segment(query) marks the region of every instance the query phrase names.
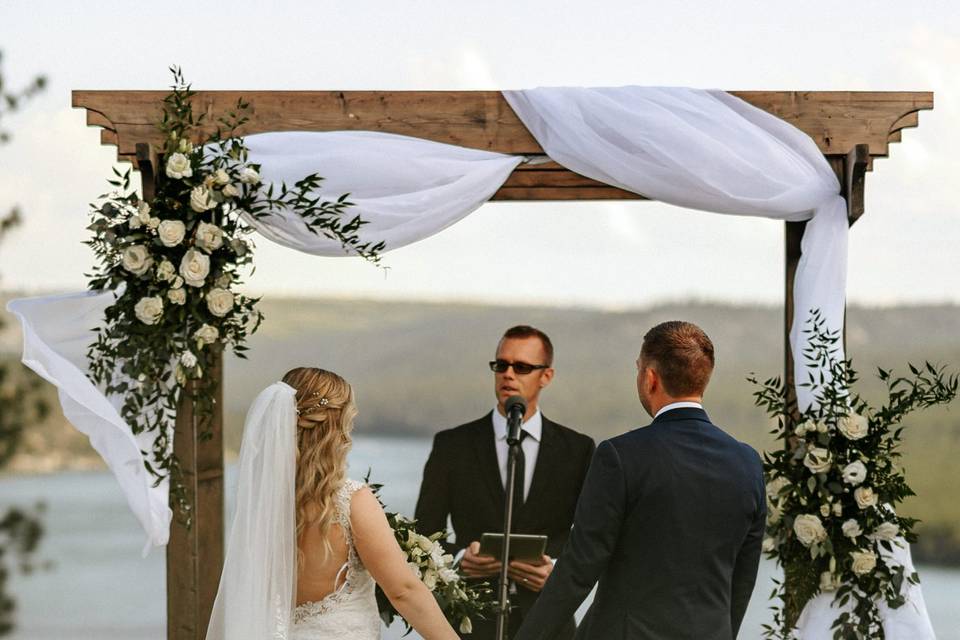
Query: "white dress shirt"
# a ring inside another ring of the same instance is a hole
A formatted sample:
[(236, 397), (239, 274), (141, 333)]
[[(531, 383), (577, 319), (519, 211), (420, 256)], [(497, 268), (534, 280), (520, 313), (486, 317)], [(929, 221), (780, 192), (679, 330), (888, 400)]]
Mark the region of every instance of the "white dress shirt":
[[(542, 418), (539, 407), (534, 415), (528, 420), (522, 424), (522, 430), (530, 434), (522, 442), (521, 446), (524, 453), (525, 477), (523, 478), (524, 500), (527, 498), (533, 477), (542, 436)], [(492, 424), (494, 432), (497, 458), (502, 485), (506, 484), (507, 463), (509, 447), (506, 441), (507, 435), (507, 419), (499, 413), (498, 409), (494, 408), (492, 416)]]
[(689, 401), (679, 401), (681, 402), (676, 402), (666, 405), (659, 410), (654, 417), (655, 419), (665, 412), (675, 409), (682, 408), (696, 408), (703, 409), (702, 403)]

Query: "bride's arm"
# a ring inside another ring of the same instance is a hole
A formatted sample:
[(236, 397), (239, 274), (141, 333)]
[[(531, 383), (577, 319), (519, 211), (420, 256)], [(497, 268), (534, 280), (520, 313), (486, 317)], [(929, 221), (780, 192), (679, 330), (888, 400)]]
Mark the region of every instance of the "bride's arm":
[(427, 640), (457, 640), (458, 636), (446, 620), (430, 591), (412, 572), (379, 503), (367, 487), (354, 492), (351, 503), (351, 523), (355, 546), (362, 562), (397, 610), (410, 625)]

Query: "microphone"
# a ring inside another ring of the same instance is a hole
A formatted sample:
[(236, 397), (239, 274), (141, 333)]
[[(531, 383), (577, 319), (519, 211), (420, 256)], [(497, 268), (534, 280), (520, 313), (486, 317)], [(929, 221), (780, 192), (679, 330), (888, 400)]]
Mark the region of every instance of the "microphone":
[(505, 403), (505, 411), (507, 419), (508, 430), (507, 437), (507, 442), (511, 445), (519, 443), (522, 420), (527, 410), (527, 403), (525, 399), (517, 394), (508, 398)]

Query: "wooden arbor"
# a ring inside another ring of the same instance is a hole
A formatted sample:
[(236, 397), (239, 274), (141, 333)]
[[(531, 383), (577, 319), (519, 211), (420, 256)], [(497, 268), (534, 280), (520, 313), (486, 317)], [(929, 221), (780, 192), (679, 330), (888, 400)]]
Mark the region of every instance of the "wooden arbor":
[[(497, 91), (410, 92), (400, 91), (248, 91), (198, 92), (193, 99), (195, 113), (207, 112), (206, 122), (212, 123), (242, 96), (251, 106), (250, 120), (240, 132), (370, 130), (406, 135), (462, 146), (517, 155), (543, 155), (543, 150)], [(890, 143), (900, 141), (902, 129), (918, 126), (918, 112), (934, 107), (931, 92), (736, 92), (732, 94), (785, 120), (812, 136), (838, 176), (852, 225), (864, 212), (865, 174), (872, 169), (874, 159), (888, 156)], [(222, 372), (220, 367), (214, 438), (200, 441), (191, 406), (180, 407), (174, 444), (195, 509), (194, 526), (190, 531), (174, 524), (167, 552), (168, 639), (202, 640), (217, 588), (223, 554)], [(73, 106), (87, 109), (87, 124), (101, 127), (101, 142), (118, 147), (118, 159), (131, 162), (142, 173), (144, 196), (151, 197), (160, 160), (154, 151), (163, 147), (155, 123), (160, 119), (163, 91), (73, 91)], [(519, 166), (491, 199), (505, 201), (645, 199), (641, 196), (591, 180), (552, 163)], [(793, 284), (805, 222), (785, 224), (784, 338), (785, 378), (792, 384), (793, 365), (788, 338), (793, 312)]]

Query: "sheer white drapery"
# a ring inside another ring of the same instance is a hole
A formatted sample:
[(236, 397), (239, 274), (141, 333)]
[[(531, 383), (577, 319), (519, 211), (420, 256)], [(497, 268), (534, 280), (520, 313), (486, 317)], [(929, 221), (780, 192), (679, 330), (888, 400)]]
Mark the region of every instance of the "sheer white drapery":
[[(788, 123), (725, 92), (681, 88), (621, 87), (613, 88), (546, 88), (503, 92), (507, 101), (551, 158), (582, 175), (669, 204), (718, 213), (755, 216), (791, 221), (808, 220), (802, 243), (802, 254), (794, 284), (795, 310), (790, 338), (797, 382), (806, 382), (812, 372), (802, 355), (804, 326), (812, 309), (820, 310), (829, 328), (842, 330), (845, 300), (848, 223), (838, 179), (811, 138)], [(808, 389), (798, 388), (798, 402), (803, 409), (814, 401)]]
[[(354, 206), (347, 210), (347, 216), (358, 215), (367, 222), (359, 231), (362, 242), (385, 242), (387, 250), (393, 250), (433, 235), (470, 214), (489, 199), (524, 157), (488, 152), (386, 133), (337, 131), (333, 132), (280, 132), (251, 135), (245, 138), (251, 162), (262, 163), (262, 179), (277, 186), (283, 181), (290, 185), (307, 175), (317, 173), (323, 177), (322, 194), (332, 200), (347, 192)], [(264, 236), (281, 245), (311, 254), (326, 256), (344, 256), (344, 249), (336, 240), (310, 232), (299, 217), (287, 210), (265, 218), (246, 216), (246, 220)]]
[(265, 389), (254, 399), (245, 421), (239, 462), (237, 506), (229, 534), (223, 571), (205, 640), (249, 640), (284, 639), (288, 636), (295, 599), (296, 569), (295, 475), (296, 469), (296, 390), (283, 382), (278, 382)]
[(152, 547), (167, 544), (172, 513), (168, 505), (168, 483), (166, 479), (154, 487), (154, 479), (146, 470), (141, 450), (151, 450), (153, 435), (144, 433), (135, 435), (119, 413), (123, 398), (113, 396), (109, 397), (88, 378), (87, 347), (96, 339), (92, 328), (102, 324), (104, 311), (115, 299), (114, 292), (72, 294), (13, 300), (6, 307), (20, 320), (23, 332), (23, 363), (57, 387), (64, 415), (79, 431), (87, 435), (93, 448), (100, 454), (118, 481), (131, 510), (147, 534), (144, 555)]

